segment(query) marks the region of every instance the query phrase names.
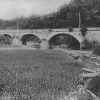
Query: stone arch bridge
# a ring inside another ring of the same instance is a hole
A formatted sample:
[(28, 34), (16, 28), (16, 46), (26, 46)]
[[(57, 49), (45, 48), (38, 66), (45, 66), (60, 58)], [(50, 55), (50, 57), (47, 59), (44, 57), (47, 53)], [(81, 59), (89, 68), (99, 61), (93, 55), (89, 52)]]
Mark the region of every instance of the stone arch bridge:
[[(41, 41), (41, 48), (44, 48), (45, 49), (49, 47), (50, 45), (50, 43), (49, 43), (52, 38), (60, 34), (62, 34), (73, 38), (75, 40), (73, 41), (78, 41), (80, 45), (82, 43), (83, 39), (80, 33), (79, 29), (75, 29), (71, 32), (68, 31), (68, 29), (34, 29), (32, 30), (0, 30), (0, 35), (5, 35), (10, 37), (11, 39), (12, 37), (12, 43), (23, 45), (25, 42), (25, 37), (28, 37), (26, 38), (33, 36), (37, 37), (37, 39)], [(95, 40), (100, 41), (100, 29), (98, 28), (94, 28), (92, 29), (93, 28), (89, 29), (88, 30), (87, 38), (91, 40)]]

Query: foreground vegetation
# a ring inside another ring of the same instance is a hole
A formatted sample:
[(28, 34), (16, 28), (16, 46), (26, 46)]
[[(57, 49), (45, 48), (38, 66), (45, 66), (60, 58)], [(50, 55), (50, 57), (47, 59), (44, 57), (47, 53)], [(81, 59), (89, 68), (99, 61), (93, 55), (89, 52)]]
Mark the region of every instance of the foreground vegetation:
[(6, 51), (0, 50), (0, 92), (1, 94), (6, 92), (13, 96), (17, 98), (17, 100), (40, 100), (46, 100), (50, 99), (51, 100), (57, 97), (57, 95), (59, 95), (63, 93), (67, 94), (71, 91), (75, 90), (78, 84), (79, 76), (78, 76), (81, 72), (82, 65), (68, 58), (62, 51), (50, 50), (43, 50), (45, 51), (40, 50), (34, 51), (36, 50), (4, 50)]

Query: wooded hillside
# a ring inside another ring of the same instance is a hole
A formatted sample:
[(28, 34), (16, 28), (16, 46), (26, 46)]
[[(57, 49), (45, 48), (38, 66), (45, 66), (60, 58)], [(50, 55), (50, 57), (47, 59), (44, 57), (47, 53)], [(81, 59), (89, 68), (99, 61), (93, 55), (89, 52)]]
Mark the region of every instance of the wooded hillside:
[[(60, 9), (56, 12), (54, 12), (48, 15), (41, 16), (37, 16), (33, 15), (27, 18), (21, 17), (18, 19), (19, 24), (18, 22), (18, 24), (20, 29), (30, 29), (47, 28), (63, 28), (74, 27), (78, 27), (79, 25), (79, 12), (81, 16), (81, 25), (85, 25), (89, 27), (100, 27), (100, 0), (74, 0), (69, 4), (67, 6), (67, 4), (60, 7)], [(17, 25), (16, 26), (17, 22), (17, 18), (9, 21), (0, 20), (0, 29), (16, 29)]]

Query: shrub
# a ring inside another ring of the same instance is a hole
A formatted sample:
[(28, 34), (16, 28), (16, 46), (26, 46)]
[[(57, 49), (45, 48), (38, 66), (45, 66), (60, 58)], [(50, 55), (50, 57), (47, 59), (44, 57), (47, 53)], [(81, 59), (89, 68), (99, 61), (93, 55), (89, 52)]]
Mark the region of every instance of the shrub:
[(84, 41), (84, 49), (87, 50), (91, 50), (93, 46), (93, 43), (86, 39)]
[(97, 77), (92, 78), (88, 84), (88, 89), (92, 92), (96, 94), (97, 93), (100, 91), (100, 83), (99, 85), (100, 81), (100, 77), (99, 76), (95, 76)]
[(84, 48), (82, 49), (87, 50), (91, 50), (95, 47), (94, 46), (98, 44), (98, 41), (92, 40), (94, 41), (88, 41), (90, 40), (86, 39), (84, 41)]
[(73, 27), (69, 27), (69, 32), (72, 32), (73, 31)]
[(93, 54), (95, 54), (99, 56), (100, 56), (100, 44), (96, 44), (95, 46), (94, 44), (93, 50)]
[(83, 38), (85, 38), (87, 33), (87, 27), (83, 25), (83, 27), (82, 25), (80, 30), (81, 32), (81, 36), (82, 34)]

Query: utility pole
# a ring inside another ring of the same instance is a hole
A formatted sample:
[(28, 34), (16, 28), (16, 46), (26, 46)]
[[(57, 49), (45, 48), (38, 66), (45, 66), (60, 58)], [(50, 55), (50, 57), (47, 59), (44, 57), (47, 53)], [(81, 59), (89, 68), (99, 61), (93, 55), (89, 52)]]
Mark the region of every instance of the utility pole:
[(16, 18), (16, 32), (14, 34), (14, 38), (15, 38), (19, 28), (19, 25), (18, 18)]
[(16, 28), (16, 36), (19, 29), (19, 18), (20, 18), (19, 16), (16, 20), (16, 25), (17, 23)]
[(19, 26), (18, 18), (17, 19), (17, 29), (18, 31), (19, 27), (18, 24)]
[[(78, 0), (77, 5), (78, 3), (79, 9), (78, 15), (79, 21), (79, 27), (78, 25), (79, 29), (79, 33), (81, 29), (81, 2), (82, 1)], [(80, 51), (82, 48), (82, 41), (80, 44)]]
[[(80, 10), (78, 14), (79, 20), (79, 32), (81, 29), (81, 15)], [(82, 48), (82, 43), (80, 43), (80, 51)]]
[(79, 31), (81, 27), (81, 15), (79, 11)]
[(19, 26), (19, 16), (17, 19), (17, 25), (16, 34), (18, 32)]

